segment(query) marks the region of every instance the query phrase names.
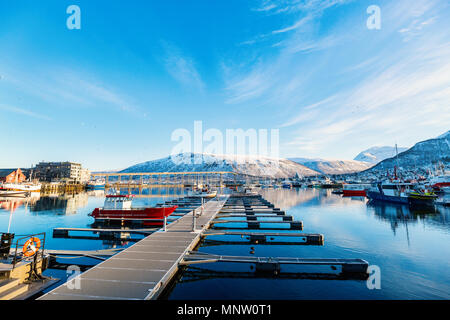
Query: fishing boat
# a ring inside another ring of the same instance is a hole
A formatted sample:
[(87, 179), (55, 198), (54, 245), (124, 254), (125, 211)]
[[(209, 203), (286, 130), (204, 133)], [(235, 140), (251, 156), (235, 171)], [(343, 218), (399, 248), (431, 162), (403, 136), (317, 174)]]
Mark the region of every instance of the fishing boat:
[(416, 186), (414, 190), (410, 192), (408, 192), (408, 199), (410, 204), (427, 204), (432, 205), (437, 198), (437, 196), (434, 192), (429, 190), (423, 186)]
[(385, 182), (379, 183), (375, 186), (371, 188), (366, 191), (367, 197), (371, 200), (391, 202), (393, 203), (408, 204), (409, 202), (408, 197), (408, 193), (412, 192), (414, 185), (409, 183), (394, 181)]
[[(104, 207), (94, 209), (90, 215), (96, 219), (162, 219), (171, 215), (176, 210), (178, 206), (164, 206), (141, 208), (131, 208), (133, 195), (107, 195), (105, 199)], [(164, 223), (161, 221), (145, 221), (144, 225), (160, 226)]]
[(370, 184), (343, 184), (342, 188), (342, 192), (343, 196), (361, 196), (365, 197), (366, 195), (366, 190), (372, 187), (371, 186)]

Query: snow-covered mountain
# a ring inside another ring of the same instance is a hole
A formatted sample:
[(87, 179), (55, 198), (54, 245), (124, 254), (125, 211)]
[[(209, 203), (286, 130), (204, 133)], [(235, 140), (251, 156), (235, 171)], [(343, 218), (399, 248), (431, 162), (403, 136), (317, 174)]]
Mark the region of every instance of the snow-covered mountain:
[[(431, 139), (416, 143), (413, 147), (403, 152), (398, 154), (398, 164), (400, 168), (429, 168), (441, 162), (443, 164), (448, 166), (450, 162), (450, 133), (449, 131), (444, 134), (436, 138)], [(391, 169), (397, 164), (397, 157), (393, 156), (392, 158), (385, 159), (367, 171)]]
[(121, 171), (125, 173), (128, 172), (191, 172), (195, 171), (202, 172), (227, 171), (256, 176), (282, 178), (293, 177), (297, 174), (300, 176), (309, 176), (318, 175), (319, 173), (295, 162), (285, 159), (280, 159), (258, 156), (245, 156), (223, 155), (192, 153), (184, 153), (138, 164)]
[[(376, 164), (388, 158), (390, 158), (396, 155), (396, 152), (395, 147), (387, 146), (382, 146), (380, 147), (373, 147), (366, 150), (357, 155), (354, 159), (354, 160), (367, 162), (374, 164)], [(398, 153), (400, 153), (407, 150), (409, 148), (398, 147)]]
[(353, 160), (331, 160), (319, 159), (297, 158), (290, 158), (289, 160), (296, 162), (322, 174), (330, 175), (335, 174), (342, 174), (353, 173), (363, 171), (369, 168), (374, 164), (371, 163)]
[(450, 136), (450, 130), (441, 135), (436, 138), (438, 139), (445, 138), (449, 138)]

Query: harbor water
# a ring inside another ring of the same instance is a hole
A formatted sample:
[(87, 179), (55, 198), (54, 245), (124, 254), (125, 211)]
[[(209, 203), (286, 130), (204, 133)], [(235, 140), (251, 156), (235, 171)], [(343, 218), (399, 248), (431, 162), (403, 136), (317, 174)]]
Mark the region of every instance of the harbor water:
[[(282, 266), (280, 276), (260, 276), (254, 273), (253, 266), (247, 264), (211, 263), (187, 267), (170, 290), (163, 295), (167, 299), (377, 299), (450, 299), (450, 207), (439, 207), (411, 208), (407, 206), (382, 203), (368, 203), (367, 199), (360, 197), (345, 198), (331, 193), (331, 189), (260, 189), (259, 194), (297, 220), (303, 221), (303, 233), (318, 233), (324, 235), (325, 242), (323, 246), (312, 245), (250, 244), (240, 237), (216, 236), (200, 245), (199, 251), (224, 255), (315, 258), (360, 258), (379, 268), (380, 288), (369, 289), (365, 280), (340, 279), (324, 276), (331, 271), (320, 267)], [(79, 233), (80, 237), (75, 239), (52, 238), (53, 228), (62, 227), (87, 228), (94, 222), (88, 215), (94, 208), (103, 206), (104, 191), (93, 191), (74, 195), (46, 196), (23, 199), (0, 199), (0, 228), (5, 233), (10, 223), (10, 231), (18, 236), (46, 232), (45, 248), (50, 249), (79, 250), (106, 249), (134, 244), (126, 239), (121, 243), (105, 240), (95, 240), (83, 238), (86, 234)], [(184, 189), (171, 189), (162, 191), (148, 190), (133, 200), (133, 206), (138, 207), (153, 205), (184, 195)], [(65, 280), (68, 275), (65, 270), (49, 270), (44, 274)], [(227, 228), (246, 226), (245, 222), (226, 224)], [(93, 263), (88, 257), (67, 263)], [(293, 276), (282, 276), (285, 272)], [(231, 239), (233, 243), (222, 241)], [(263, 227), (270, 228), (272, 223)]]

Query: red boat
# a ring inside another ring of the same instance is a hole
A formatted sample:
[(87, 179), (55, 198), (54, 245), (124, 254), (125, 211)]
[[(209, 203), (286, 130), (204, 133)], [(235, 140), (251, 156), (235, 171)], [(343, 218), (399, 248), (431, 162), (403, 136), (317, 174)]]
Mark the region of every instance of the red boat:
[[(132, 199), (132, 195), (107, 195), (105, 200), (104, 207), (94, 209), (90, 215), (96, 219), (128, 219), (132, 220), (147, 219), (162, 219), (171, 215), (176, 210), (178, 206), (157, 207), (141, 208), (131, 208)], [(151, 226), (159, 226), (164, 225), (162, 221), (144, 221), (144, 225)]]
[(366, 195), (366, 189), (370, 188), (370, 185), (366, 184), (343, 184), (343, 196), (361, 196), (365, 197)]

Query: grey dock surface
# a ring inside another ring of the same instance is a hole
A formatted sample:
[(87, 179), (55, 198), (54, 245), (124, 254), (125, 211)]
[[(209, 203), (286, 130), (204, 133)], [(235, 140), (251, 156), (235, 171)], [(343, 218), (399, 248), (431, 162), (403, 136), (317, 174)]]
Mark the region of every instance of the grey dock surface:
[(215, 200), (211, 200), (204, 205), (203, 214), (197, 218), (196, 225), (198, 230), (192, 232), (193, 217), (192, 212), (184, 216), (167, 226), (166, 232), (159, 231), (154, 233), (73, 279), (69, 285), (64, 284), (56, 288), (39, 298), (39, 300), (89, 300), (98, 299), (143, 300), (156, 299), (178, 270), (179, 264), (187, 252), (193, 250), (201, 238), (201, 233), (209, 227), (211, 222), (222, 208), (229, 196), (222, 196)]

